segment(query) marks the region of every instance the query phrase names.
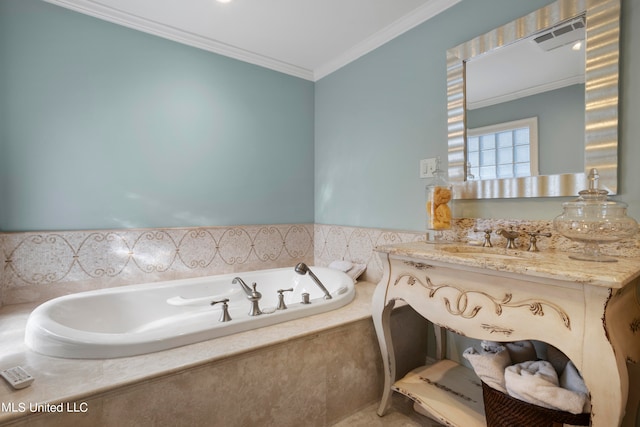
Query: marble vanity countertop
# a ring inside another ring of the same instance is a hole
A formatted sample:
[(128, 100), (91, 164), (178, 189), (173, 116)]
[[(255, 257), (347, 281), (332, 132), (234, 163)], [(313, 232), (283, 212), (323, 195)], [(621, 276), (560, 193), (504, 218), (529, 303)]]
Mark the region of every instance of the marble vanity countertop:
[(580, 283), (610, 288), (622, 288), (640, 276), (640, 257), (618, 257), (618, 262), (597, 262), (576, 260), (569, 258), (570, 253), (551, 250), (536, 252), (529, 252), (518, 249), (509, 249), (494, 247), (484, 247), (459, 244), (436, 244), (421, 242), (411, 242), (376, 247), (376, 251), (393, 255), (401, 256), (438, 263), (452, 264), (469, 269), (478, 269), (509, 273), (568, 282)]
[(0, 400), (6, 409), (0, 412), (0, 424), (25, 414), (7, 410), (22, 404), (73, 402), (129, 384), (169, 374), (294, 339), (313, 335), (326, 330), (371, 317), (371, 302), (375, 284), (368, 282), (359, 282), (356, 286), (356, 296), (352, 302), (341, 308), (328, 312), (172, 349), (144, 355), (111, 359), (67, 359), (45, 356), (29, 350), (24, 343), (24, 332), (27, 319), (35, 304), (10, 305), (0, 309), (0, 369), (6, 369), (19, 365), (26, 369), (36, 379), (32, 385), (21, 390), (14, 390), (0, 378)]

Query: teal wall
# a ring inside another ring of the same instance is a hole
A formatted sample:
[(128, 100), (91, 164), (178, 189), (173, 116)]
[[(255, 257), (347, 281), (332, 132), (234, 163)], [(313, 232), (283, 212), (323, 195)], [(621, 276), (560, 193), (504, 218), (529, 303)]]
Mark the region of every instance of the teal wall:
[(314, 83), (98, 20), (38, 0), (0, 0), (0, 230), (79, 229), (313, 222), (313, 145)]
[[(464, 1), (316, 83), (315, 182), (315, 197), (316, 223), (417, 230), (424, 228), (424, 188), (426, 181), (418, 177), (419, 159), (441, 156), (446, 165), (447, 150), (446, 85), (446, 50), (551, 2), (547, 0), (516, 2), (509, 0)], [(630, 203), (629, 213), (640, 220), (640, 169), (636, 164), (640, 158), (640, 121), (634, 118), (640, 110), (640, 49), (631, 46), (631, 40), (640, 40), (640, 2), (623, 1), (620, 136), (619, 199)], [(561, 202), (568, 199), (549, 198), (545, 199), (511, 199), (456, 202), (455, 216), (494, 218), (550, 219), (561, 213)]]
[[(445, 50), (551, 2), (547, 0), (516, 2), (508, 0), (466, 0), (326, 77), (313, 83), (134, 31), (35, 0), (0, 0), (0, 231), (308, 222), (415, 230), (424, 228), (424, 181), (418, 178), (418, 159), (447, 155), (445, 69)], [(620, 158), (620, 197), (631, 204), (629, 214), (640, 219), (640, 143), (640, 121), (635, 118), (640, 108), (640, 51), (630, 40), (640, 40), (640, 4), (623, 0), (621, 57)], [(560, 213), (562, 199), (457, 201), (456, 216), (479, 217), (549, 219)]]

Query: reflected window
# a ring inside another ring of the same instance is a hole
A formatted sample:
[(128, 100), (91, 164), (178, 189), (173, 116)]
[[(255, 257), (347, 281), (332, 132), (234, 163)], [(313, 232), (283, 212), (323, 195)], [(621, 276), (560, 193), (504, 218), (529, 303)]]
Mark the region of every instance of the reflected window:
[(538, 130), (537, 117), (530, 118), (467, 130), (467, 180), (477, 180), (524, 177), (538, 175)]

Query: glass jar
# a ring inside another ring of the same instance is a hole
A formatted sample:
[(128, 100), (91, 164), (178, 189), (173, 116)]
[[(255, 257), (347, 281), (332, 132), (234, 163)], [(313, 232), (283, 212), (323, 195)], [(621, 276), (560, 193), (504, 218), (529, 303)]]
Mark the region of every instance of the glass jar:
[(436, 233), (427, 233), (427, 241), (439, 240), (442, 236), (441, 231), (452, 229), (452, 211), (451, 207), (453, 196), (453, 186), (447, 181), (445, 172), (440, 168), (440, 160), (438, 159), (436, 163), (436, 167), (433, 173), (434, 177), (432, 181), (426, 188), (426, 197), (427, 231), (433, 231)]
[(563, 213), (554, 219), (554, 227), (559, 233), (568, 238), (585, 244), (583, 253), (569, 255), (572, 259), (602, 262), (616, 262), (616, 258), (604, 255), (600, 251), (600, 244), (615, 242), (633, 236), (638, 230), (638, 223), (632, 218), (627, 216), (627, 203), (608, 200), (606, 190), (597, 189), (598, 173), (596, 169), (591, 169), (589, 176), (589, 189), (579, 192), (580, 196), (575, 201), (563, 203)]

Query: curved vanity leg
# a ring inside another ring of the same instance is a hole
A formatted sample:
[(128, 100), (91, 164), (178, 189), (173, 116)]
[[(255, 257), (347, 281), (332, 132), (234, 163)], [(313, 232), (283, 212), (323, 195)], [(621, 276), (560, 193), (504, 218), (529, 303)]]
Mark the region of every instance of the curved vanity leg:
[(372, 317), (378, 340), (383, 361), (384, 381), (384, 385), (383, 394), (377, 412), (378, 416), (383, 416), (389, 408), (391, 403), (391, 397), (393, 392), (391, 388), (396, 376), (396, 369), (395, 356), (391, 339), (390, 328), (390, 315), (396, 302), (392, 300), (385, 306), (386, 285), (381, 282), (377, 287), (374, 293), (372, 304)]
[[(583, 348), (583, 357), (581, 371), (584, 380), (590, 392), (592, 408), (591, 427), (602, 427), (619, 426), (623, 418), (628, 392), (628, 373), (622, 351), (615, 351), (615, 342), (611, 342), (608, 331), (619, 326), (616, 321), (615, 316), (605, 314), (604, 318), (600, 316), (588, 316), (585, 320), (585, 336), (589, 337), (588, 346)], [(609, 305), (609, 289), (590, 287), (585, 290), (585, 309), (587, 313), (602, 313), (602, 307)]]
[(617, 368), (616, 364), (611, 362), (615, 359), (615, 355), (606, 351), (602, 352), (596, 351), (592, 360), (585, 360), (583, 372), (583, 378), (590, 392), (592, 409), (591, 422), (591, 426), (596, 427), (602, 427), (619, 426), (622, 420), (624, 408), (623, 405), (626, 400), (627, 381), (621, 377), (621, 373)]

